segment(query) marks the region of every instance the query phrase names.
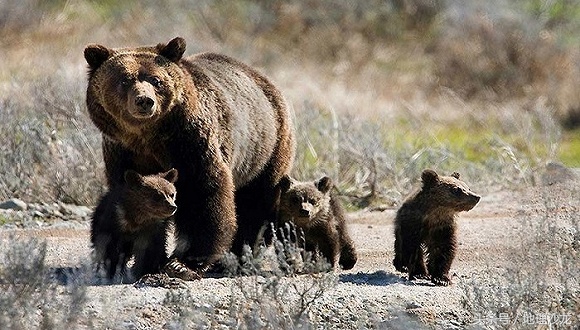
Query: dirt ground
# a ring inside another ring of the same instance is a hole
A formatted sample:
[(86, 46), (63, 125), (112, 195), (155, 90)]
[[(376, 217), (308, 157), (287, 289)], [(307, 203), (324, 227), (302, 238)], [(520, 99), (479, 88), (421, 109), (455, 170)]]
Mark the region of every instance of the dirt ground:
[[(458, 254), (452, 266), (453, 284), (448, 287), (436, 287), (427, 282), (408, 282), (392, 267), (393, 251), (393, 220), (396, 210), (387, 210), (380, 212), (358, 212), (349, 214), (349, 229), (358, 249), (359, 259), (353, 270), (336, 272), (339, 282), (313, 303), (308, 312), (309, 320), (320, 328), (408, 328), (417, 319), (428, 328), (447, 329), (460, 329), (479, 324), (463, 308), (464, 295), (463, 286), (473, 278), (485, 277), (489, 269), (505, 267), (510, 261), (510, 249), (521, 244), (518, 238), (526, 234), (525, 221), (540, 221), (551, 204), (556, 207), (549, 210), (566, 214), (567, 219), (574, 219), (580, 212), (577, 181), (516, 191), (501, 191), (484, 194), (480, 202), (473, 210), (460, 214), (458, 218)], [(112, 285), (89, 285), (87, 291), (89, 301), (83, 309), (84, 318), (80, 325), (114, 328), (145, 329), (170, 328), (169, 320), (186, 316), (177, 316), (162, 303), (170, 289), (155, 287), (136, 287), (130, 284)], [(90, 257), (88, 223), (70, 224), (60, 222), (44, 228), (24, 229), (0, 229), (0, 242), (6, 242), (8, 236), (45, 238), (48, 244), (46, 260), (47, 266), (59, 269), (86, 264)], [(179, 290), (186, 290), (199, 309), (212, 314), (228, 313), (220, 310), (232, 296), (232, 286), (241, 285), (238, 278), (205, 278), (199, 281), (188, 282)], [(201, 322), (216, 328), (228, 328), (236, 325), (225, 325), (206, 316)], [(288, 280), (302, 281), (304, 275)], [(403, 322), (406, 326), (398, 327), (396, 321)]]

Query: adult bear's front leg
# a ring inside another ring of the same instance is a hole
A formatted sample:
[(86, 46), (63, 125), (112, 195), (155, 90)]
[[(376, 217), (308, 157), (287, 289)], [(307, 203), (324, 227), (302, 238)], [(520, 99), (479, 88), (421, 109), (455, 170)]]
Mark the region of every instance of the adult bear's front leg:
[(231, 170), (220, 157), (210, 153), (196, 158), (186, 158), (195, 160), (190, 163), (176, 162), (176, 166), (180, 174), (179, 178), (176, 183), (177, 193), (177, 211), (175, 215), (175, 222), (177, 239), (174, 257), (201, 275), (227, 252), (230, 248), (237, 229), (233, 180)]

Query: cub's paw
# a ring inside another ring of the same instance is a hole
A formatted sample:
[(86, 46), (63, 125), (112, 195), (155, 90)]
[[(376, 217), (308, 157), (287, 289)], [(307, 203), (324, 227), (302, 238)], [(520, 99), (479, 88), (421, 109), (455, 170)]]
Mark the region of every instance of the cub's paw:
[(408, 272), (408, 268), (406, 264), (403, 263), (400, 257), (397, 254), (393, 260), (393, 264), (396, 270), (403, 273), (407, 273)]
[(340, 255), (339, 262), (339, 263), (345, 271), (346, 270), (352, 269), (355, 265), (357, 261), (357, 254), (354, 248), (348, 248), (342, 250)]
[(417, 273), (409, 274), (409, 280), (413, 280), (422, 279), (427, 280), (432, 278), (426, 273), (420, 272), (422, 273)]
[(175, 258), (173, 258), (164, 266), (163, 271), (170, 277), (176, 278), (188, 281), (198, 280), (202, 278), (199, 273), (191, 269), (181, 262)]
[(393, 264), (395, 265), (395, 269), (400, 272), (403, 273), (407, 273), (408, 271), (408, 267), (406, 266), (401, 265), (397, 264)]

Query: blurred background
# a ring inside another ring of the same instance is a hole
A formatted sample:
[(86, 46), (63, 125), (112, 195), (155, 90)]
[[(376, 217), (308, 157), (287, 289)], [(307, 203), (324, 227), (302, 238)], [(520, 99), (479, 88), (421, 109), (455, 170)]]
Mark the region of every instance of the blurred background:
[(437, 0), (306, 0), (284, 1), (272, 0), (128, 1), (0, 0), (0, 200), (17, 197), (29, 202), (61, 202), (93, 206), (105, 187), (99, 132), (89, 120), (85, 105), (87, 70), (82, 51), (89, 42), (114, 47), (153, 45), (182, 35), (187, 41), (187, 55), (205, 51), (225, 53), (248, 63), (266, 74), (281, 89), (295, 113), (298, 147), (293, 176), (307, 181), (327, 174), (334, 179), (339, 193), (352, 208), (398, 205), (416, 182), (423, 168), (432, 168), (446, 175), (456, 170), (476, 192), (522, 188), (539, 183), (538, 175), (548, 162), (561, 162), (568, 167), (580, 167), (580, 34), (580, 4), (574, 0), (451, 1)]

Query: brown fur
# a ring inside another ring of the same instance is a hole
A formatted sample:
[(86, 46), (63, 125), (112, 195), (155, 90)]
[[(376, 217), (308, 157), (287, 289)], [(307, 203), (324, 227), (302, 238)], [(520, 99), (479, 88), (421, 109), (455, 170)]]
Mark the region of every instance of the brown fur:
[(330, 178), (325, 177), (313, 182), (298, 182), (286, 175), (280, 180), (281, 192), (279, 217), (281, 223), (291, 222), (299, 229), (303, 231), (307, 250), (312, 251), (318, 250), (335, 268), (338, 262), (345, 270), (353, 268), (357, 260), (357, 256), (354, 244), (347, 231), (345, 215), (341, 205), (331, 193), (332, 183)]
[[(417, 278), (431, 278), (431, 281), (437, 285), (450, 285), (449, 271), (456, 252), (457, 242), (455, 217), (458, 212), (471, 210), (478, 202), (480, 197), (471, 191), (463, 181), (459, 180), (459, 173), (454, 173), (450, 176), (439, 176), (433, 170), (425, 170), (422, 174), (423, 187), (405, 201), (398, 211), (395, 220), (395, 257), (393, 262), (396, 269), (402, 272), (408, 272), (410, 280)], [(424, 259), (424, 251), (428, 261), (426, 267)]]
[(104, 195), (94, 213), (91, 225), (91, 240), (95, 253), (95, 261), (100, 268), (104, 266), (108, 277), (112, 279), (119, 268), (124, 274), (127, 261), (135, 254), (135, 265), (133, 269), (133, 276), (140, 277), (145, 274), (160, 271), (151, 265), (165, 263), (167, 258), (164, 251), (148, 249), (146, 243), (158, 236), (164, 236), (166, 229), (166, 220), (176, 212), (176, 190), (173, 183), (177, 180), (177, 172), (174, 168), (167, 172), (154, 175), (143, 176), (131, 170), (125, 172), (125, 183), (117, 186)]
[(270, 81), (255, 70), (235, 60), (223, 55), (208, 53), (182, 58), (185, 48), (185, 40), (176, 37), (167, 44), (145, 47), (112, 49), (99, 45), (88, 45), (85, 50), (85, 57), (89, 66), (89, 81), (87, 91), (87, 105), (90, 117), (103, 134), (103, 150), (108, 184), (111, 189), (120, 184), (125, 170), (132, 169), (142, 173), (155, 173), (173, 167), (180, 171), (180, 179), (176, 185), (180, 196), (175, 221), (177, 237), (175, 257), (189, 267), (202, 273), (233, 245), (234, 252), (240, 252), (243, 243), (253, 244), (263, 224), (275, 220), (279, 195), (277, 185), (281, 177), (290, 170), (294, 156), (295, 146), (293, 127), (282, 95)]

